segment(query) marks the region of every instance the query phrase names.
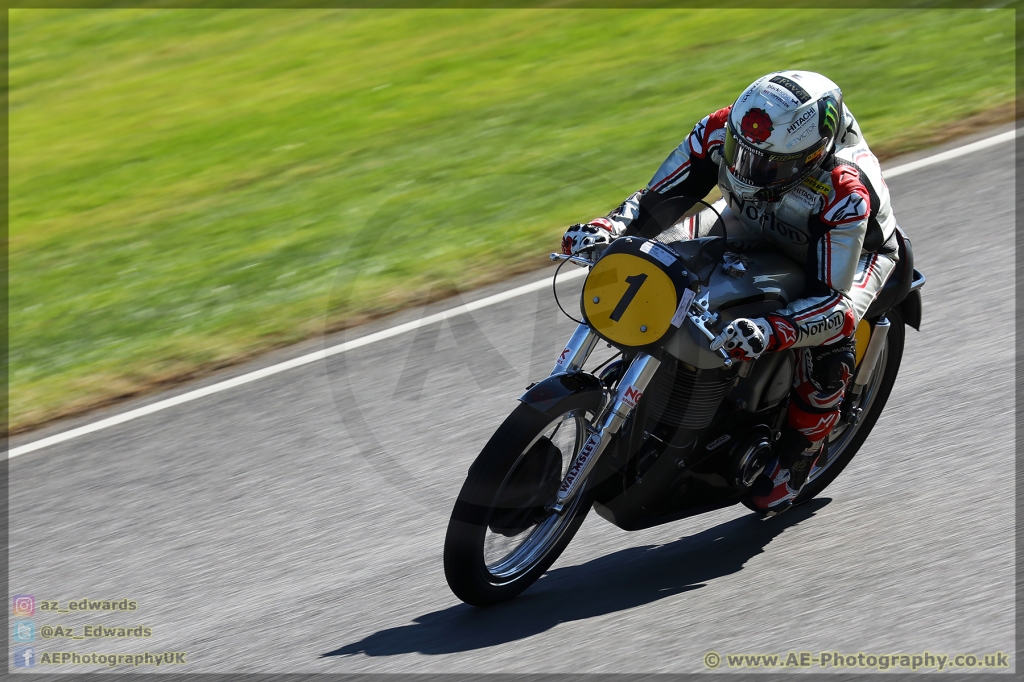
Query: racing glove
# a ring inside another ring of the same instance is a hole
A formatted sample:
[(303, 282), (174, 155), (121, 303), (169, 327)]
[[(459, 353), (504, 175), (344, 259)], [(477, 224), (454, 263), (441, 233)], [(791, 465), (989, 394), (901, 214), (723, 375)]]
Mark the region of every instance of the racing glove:
[(615, 232), (615, 225), (606, 218), (599, 218), (584, 224), (574, 224), (565, 233), (562, 239), (562, 254), (575, 256), (583, 252), (592, 251), (597, 248), (606, 246), (618, 236)]
[(742, 361), (753, 361), (766, 351), (773, 352), (789, 348), (795, 343), (797, 335), (795, 326), (788, 319), (774, 315), (770, 315), (765, 318), (737, 318), (726, 327), (724, 331), (715, 338), (710, 345), (711, 351), (723, 347), (732, 358)]

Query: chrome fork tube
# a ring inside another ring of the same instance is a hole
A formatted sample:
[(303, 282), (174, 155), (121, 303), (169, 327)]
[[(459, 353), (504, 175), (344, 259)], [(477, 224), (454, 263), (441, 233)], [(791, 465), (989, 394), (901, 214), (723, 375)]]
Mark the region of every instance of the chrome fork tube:
[(573, 372), (580, 370), (598, 343), (599, 339), (588, 324), (579, 324), (566, 346), (560, 355), (550, 375)]
[(594, 420), (601, 423), (596, 429), (588, 429), (589, 436), (569, 467), (557, 494), (556, 503), (551, 507), (554, 512), (561, 512), (565, 505), (578, 491), (611, 439), (634, 408), (660, 365), (660, 360), (641, 352), (630, 365), (622, 379), (609, 409)]
[(881, 351), (884, 345), (887, 334), (891, 325), (889, 321), (883, 317), (876, 323), (854, 380), (857, 394), (870, 380)]

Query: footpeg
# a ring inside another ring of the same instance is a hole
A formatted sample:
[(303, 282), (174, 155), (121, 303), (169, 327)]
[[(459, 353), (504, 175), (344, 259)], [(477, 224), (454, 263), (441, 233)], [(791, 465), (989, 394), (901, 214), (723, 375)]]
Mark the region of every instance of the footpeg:
[(859, 422), (862, 416), (863, 408), (855, 407), (850, 409), (847, 421), (850, 426), (856, 426)]

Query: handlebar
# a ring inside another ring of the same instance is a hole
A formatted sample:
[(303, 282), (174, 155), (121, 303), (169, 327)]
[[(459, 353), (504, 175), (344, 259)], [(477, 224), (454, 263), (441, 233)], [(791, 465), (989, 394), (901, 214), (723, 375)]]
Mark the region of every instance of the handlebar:
[(551, 261), (567, 260), (578, 266), (585, 267), (593, 266), (595, 262), (579, 256), (574, 256), (558, 253), (551, 253), (549, 257)]

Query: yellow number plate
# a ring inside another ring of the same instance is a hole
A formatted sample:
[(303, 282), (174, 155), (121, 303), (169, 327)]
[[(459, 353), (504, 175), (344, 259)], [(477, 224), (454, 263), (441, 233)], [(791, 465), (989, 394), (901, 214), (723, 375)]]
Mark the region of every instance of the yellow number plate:
[(615, 344), (631, 347), (642, 346), (659, 341), (669, 329), (678, 301), (676, 289), (670, 277), (657, 265), (643, 258), (628, 253), (619, 253), (606, 256), (597, 263), (588, 275), (583, 288), (583, 303), (587, 319), (596, 331)]

